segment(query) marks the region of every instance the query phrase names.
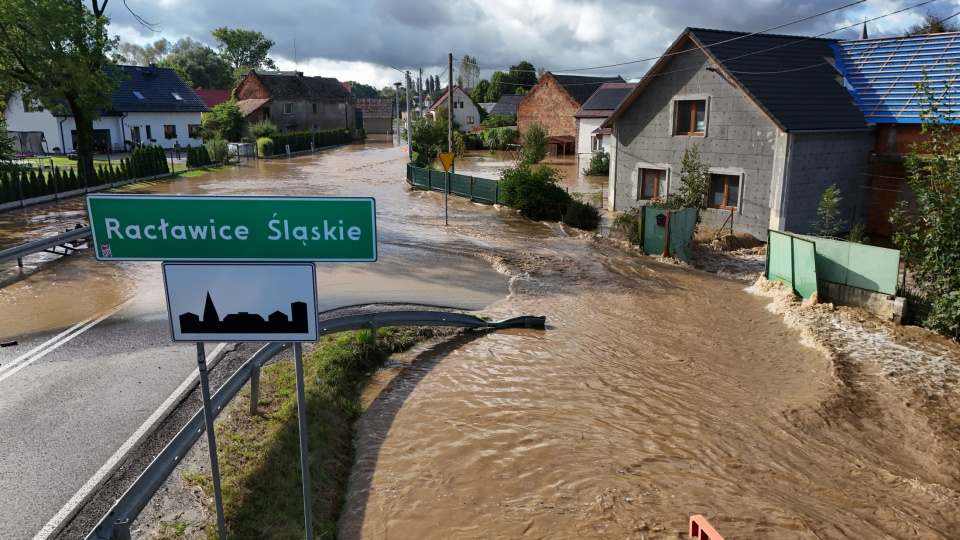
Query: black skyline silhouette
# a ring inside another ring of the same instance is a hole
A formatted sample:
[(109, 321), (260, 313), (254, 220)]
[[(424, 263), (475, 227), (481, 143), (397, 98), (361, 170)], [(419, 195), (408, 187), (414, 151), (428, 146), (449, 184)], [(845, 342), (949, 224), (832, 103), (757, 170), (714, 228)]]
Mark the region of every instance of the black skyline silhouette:
[(198, 315), (188, 312), (179, 315), (181, 333), (227, 333), (236, 334), (259, 333), (308, 333), (308, 321), (307, 304), (303, 302), (294, 302), (290, 304), (291, 308), (292, 319), (282, 312), (278, 310), (270, 314), (266, 320), (259, 314), (242, 312), (227, 315), (221, 320), (215, 307), (209, 292), (207, 292), (202, 321)]

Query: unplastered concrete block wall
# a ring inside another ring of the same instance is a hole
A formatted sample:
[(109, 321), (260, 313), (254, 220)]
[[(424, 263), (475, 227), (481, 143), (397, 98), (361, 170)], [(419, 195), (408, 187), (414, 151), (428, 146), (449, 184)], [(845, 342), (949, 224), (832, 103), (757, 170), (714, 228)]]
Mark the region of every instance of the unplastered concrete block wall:
[(789, 163), (787, 198), (784, 205), (784, 230), (804, 235), (813, 232), (812, 223), (818, 219), (817, 212), (825, 190), (834, 184), (839, 188), (841, 197), (841, 218), (847, 222), (841, 232), (848, 232), (853, 223), (866, 222), (869, 209), (869, 155), (875, 144), (873, 130), (806, 133), (796, 132), (788, 134), (793, 138)]
[[(774, 171), (775, 147), (780, 130), (740, 89), (722, 74), (708, 69), (718, 67), (696, 47), (689, 45), (671, 59), (649, 83), (629, 109), (619, 118), (615, 127), (618, 147), (616, 154), (614, 210), (623, 211), (643, 204), (638, 198), (639, 179), (637, 170), (648, 165), (668, 169), (670, 192), (677, 192), (684, 151), (697, 144), (701, 160), (711, 166), (711, 172), (742, 175), (741, 196), (738, 210), (734, 213), (733, 228), (765, 239), (770, 213), (770, 186)], [(705, 136), (674, 135), (674, 113), (673, 104), (675, 99), (707, 99), (707, 131)], [(729, 211), (718, 210), (707, 216), (707, 223), (718, 226), (731, 216)]]

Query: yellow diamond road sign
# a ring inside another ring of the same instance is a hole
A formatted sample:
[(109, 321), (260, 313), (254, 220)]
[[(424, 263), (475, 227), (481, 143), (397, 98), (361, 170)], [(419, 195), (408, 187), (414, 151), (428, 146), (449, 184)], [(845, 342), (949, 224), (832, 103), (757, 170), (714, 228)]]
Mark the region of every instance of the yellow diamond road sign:
[(440, 153), (439, 157), (443, 165), (446, 172), (449, 172), (454, 159), (455, 153)]

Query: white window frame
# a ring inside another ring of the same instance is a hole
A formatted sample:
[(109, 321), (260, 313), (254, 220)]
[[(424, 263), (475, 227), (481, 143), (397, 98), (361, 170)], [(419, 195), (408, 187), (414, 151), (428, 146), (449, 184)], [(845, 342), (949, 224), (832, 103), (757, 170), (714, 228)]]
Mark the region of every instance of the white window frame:
[[(710, 182), (708, 186), (708, 191), (706, 196), (709, 198), (712, 186), (712, 175), (718, 175), (735, 176), (739, 177), (738, 198), (738, 203), (733, 212), (742, 215), (744, 204), (745, 183), (746, 183), (745, 173), (742, 168), (720, 167), (711, 167), (709, 171), (710, 177)], [(729, 208), (721, 208), (710, 206), (708, 198), (707, 205), (708, 209), (716, 210), (722, 212), (730, 212)]]
[(293, 113), (293, 103), (283, 103), (282, 106), (283, 114), (288, 115), (292, 115)]
[[(669, 111), (670, 117), (668, 124), (669, 134), (672, 137), (691, 137), (704, 138), (709, 137), (711, 104), (711, 96), (706, 94), (689, 94), (687, 95), (680, 95), (674, 96), (670, 103)], [(677, 134), (677, 112), (678, 103), (688, 101), (705, 101), (704, 126), (703, 134)]]

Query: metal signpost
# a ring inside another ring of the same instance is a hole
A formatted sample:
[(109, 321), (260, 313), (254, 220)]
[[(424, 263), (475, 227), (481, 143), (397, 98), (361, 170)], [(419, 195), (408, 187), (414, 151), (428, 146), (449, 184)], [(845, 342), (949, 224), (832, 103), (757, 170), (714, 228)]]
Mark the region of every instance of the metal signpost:
[[(369, 198), (206, 197), (101, 195), (87, 195), (87, 203), (97, 260), (107, 261), (149, 260), (164, 261), (163, 270), (172, 340), (176, 342), (195, 342), (210, 454), (220, 539), (226, 539), (214, 427), (204, 346), (204, 342), (294, 342), (306, 538), (313, 539), (302, 351), (301, 342), (318, 340), (316, 276), (313, 261), (376, 261), (375, 200)], [(289, 264), (254, 264), (285, 261)]]
[(455, 158), (455, 153), (451, 152), (441, 153), (440, 152), (439, 157), (444, 167), (445, 173), (445, 190), (444, 194), (445, 210), (445, 225), (448, 225), (448, 194), (450, 190), (450, 170)]

